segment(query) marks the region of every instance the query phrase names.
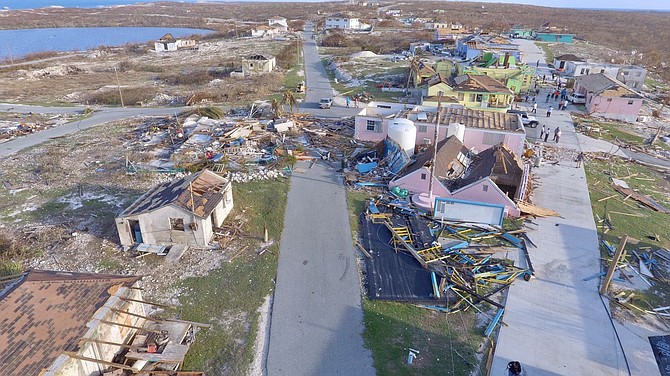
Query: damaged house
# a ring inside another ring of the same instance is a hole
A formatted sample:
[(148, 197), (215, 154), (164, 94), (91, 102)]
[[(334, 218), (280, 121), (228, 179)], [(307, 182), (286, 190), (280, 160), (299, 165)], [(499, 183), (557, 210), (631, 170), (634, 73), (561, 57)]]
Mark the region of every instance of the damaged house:
[[(515, 154), (502, 143), (475, 154), (467, 149), (456, 135), (451, 135), (437, 144), (438, 150), (436, 155), (433, 179), (433, 196), (436, 197), (504, 206), (506, 216), (517, 217), (521, 214), (515, 201), (523, 199), (529, 171)], [(407, 190), (415, 195), (413, 199), (417, 205), (430, 208), (433, 203), (420, 201), (426, 199), (429, 189), (434, 150), (432, 146), (416, 156), (413, 161), (409, 164), (389, 183), (389, 187), (399, 187)]]
[(585, 105), (587, 112), (591, 115), (630, 122), (635, 122), (639, 115), (643, 102), (643, 97), (636, 92), (628, 88), (625, 84), (602, 73), (575, 77), (574, 92), (585, 95), (586, 101)]
[(232, 186), (229, 180), (206, 169), (197, 173), (158, 185), (143, 195), (116, 218), (116, 224), (121, 244), (126, 247), (141, 243), (155, 245), (183, 244), (194, 247), (207, 247), (213, 236), (213, 229), (220, 226), (233, 208)]
[(194, 337), (193, 326), (199, 324), (169, 319), (155, 319), (148, 316), (144, 305), (152, 305), (142, 300), (142, 291), (139, 285), (141, 277), (102, 274), (31, 270), (12, 279), (4, 278), (0, 283), (0, 363), (3, 375), (12, 376), (38, 375), (45, 376), (134, 375), (147, 376), (155, 374), (178, 376), (205, 375), (201, 373), (178, 371)]

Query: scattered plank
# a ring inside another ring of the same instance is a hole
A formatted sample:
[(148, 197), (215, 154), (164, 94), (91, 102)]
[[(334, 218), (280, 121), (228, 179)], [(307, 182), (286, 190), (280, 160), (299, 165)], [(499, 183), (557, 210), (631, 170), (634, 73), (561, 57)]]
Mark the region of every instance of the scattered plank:
[(522, 213), (529, 214), (538, 217), (563, 217), (559, 213), (553, 210), (545, 208), (540, 207), (530, 203), (524, 202), (518, 202), (517, 204)]
[(618, 196), (618, 194), (614, 194), (616, 195), (613, 195), (599, 199), (599, 200), (596, 201), (598, 202), (602, 202)]

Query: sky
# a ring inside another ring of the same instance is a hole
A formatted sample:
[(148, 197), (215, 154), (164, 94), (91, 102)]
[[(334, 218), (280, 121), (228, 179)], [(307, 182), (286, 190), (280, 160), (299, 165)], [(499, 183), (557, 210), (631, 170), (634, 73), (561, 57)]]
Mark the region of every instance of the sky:
[(486, 2), (495, 3), (506, 3), (525, 4), (541, 6), (575, 8), (608, 9), (625, 9), (648, 10), (661, 10), (670, 11), (670, 0), (643, 0), (639, 1), (621, 0), (590, 0), (586, 1), (582, 0), (453, 0), (457, 1)]

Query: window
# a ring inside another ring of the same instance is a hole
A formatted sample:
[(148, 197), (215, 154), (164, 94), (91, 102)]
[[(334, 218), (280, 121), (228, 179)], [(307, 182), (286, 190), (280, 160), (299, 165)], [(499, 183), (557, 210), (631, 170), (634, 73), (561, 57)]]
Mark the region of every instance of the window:
[(473, 94), (469, 94), (469, 102), (474, 102), (475, 100), (475, 95)]
[(366, 120), (366, 130), (368, 131), (375, 132), (379, 133), (382, 132), (381, 126), (381, 122), (376, 120)]
[(426, 180), (427, 176), (427, 174), (425, 173), (421, 173), (421, 180)]
[(581, 75), (585, 74), (585, 68), (582, 68), (580, 72)]
[(476, 97), (475, 101), (478, 102), (482, 102), (483, 97), (482, 94), (477, 94)]
[(439, 96), (443, 96), (444, 94), (444, 92), (442, 91), (438, 91), (437, 95)]
[(607, 102), (612, 102), (612, 98), (607, 98)]
[(183, 218), (170, 218), (170, 229), (173, 230), (179, 231), (183, 231), (185, 230)]
[(600, 72), (601, 73), (605, 73), (605, 69), (601, 69)]
[(629, 100), (628, 103), (628, 105), (633, 105), (634, 103), (634, 101), (633, 100)]
[(422, 133), (426, 133), (427, 131), (427, 125), (418, 125), (417, 128), (418, 132)]
[(590, 69), (586, 69), (586, 74), (588, 75), (590, 73)]
[(483, 185), (482, 188), (483, 192), (487, 192), (488, 191), (488, 187), (490, 186), (486, 185)]
[(504, 141), (504, 135), (502, 134), (486, 132), (487, 133), (484, 133), (482, 142), (486, 145), (497, 145)]
[(464, 99), (464, 93), (458, 93), (458, 99), (459, 101), (463, 101)]

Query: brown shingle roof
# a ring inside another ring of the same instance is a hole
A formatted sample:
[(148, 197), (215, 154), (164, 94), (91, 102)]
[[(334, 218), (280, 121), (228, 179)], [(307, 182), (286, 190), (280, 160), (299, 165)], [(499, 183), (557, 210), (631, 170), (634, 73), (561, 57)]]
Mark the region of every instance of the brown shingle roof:
[(2, 375), (38, 375), (44, 369), (49, 367), (59, 355), (66, 351), (77, 351), (79, 341), (88, 329), (87, 324), (118, 287), (130, 287), (141, 277), (83, 273), (70, 273), (34, 270), (27, 273), (0, 295), (0, 366)]
[(466, 74), (449, 79), (449, 84), (453, 89), (458, 91), (473, 92), (499, 93), (514, 94), (506, 86), (499, 81), (486, 75), (476, 75)]
[[(225, 190), (228, 180), (206, 169), (195, 174), (158, 185), (137, 200), (122, 213), (119, 217), (124, 217), (149, 212), (171, 204), (193, 213), (200, 218), (206, 218), (215, 208), (218, 203), (224, 198)], [(191, 200), (191, 189), (192, 191), (193, 203)]]

